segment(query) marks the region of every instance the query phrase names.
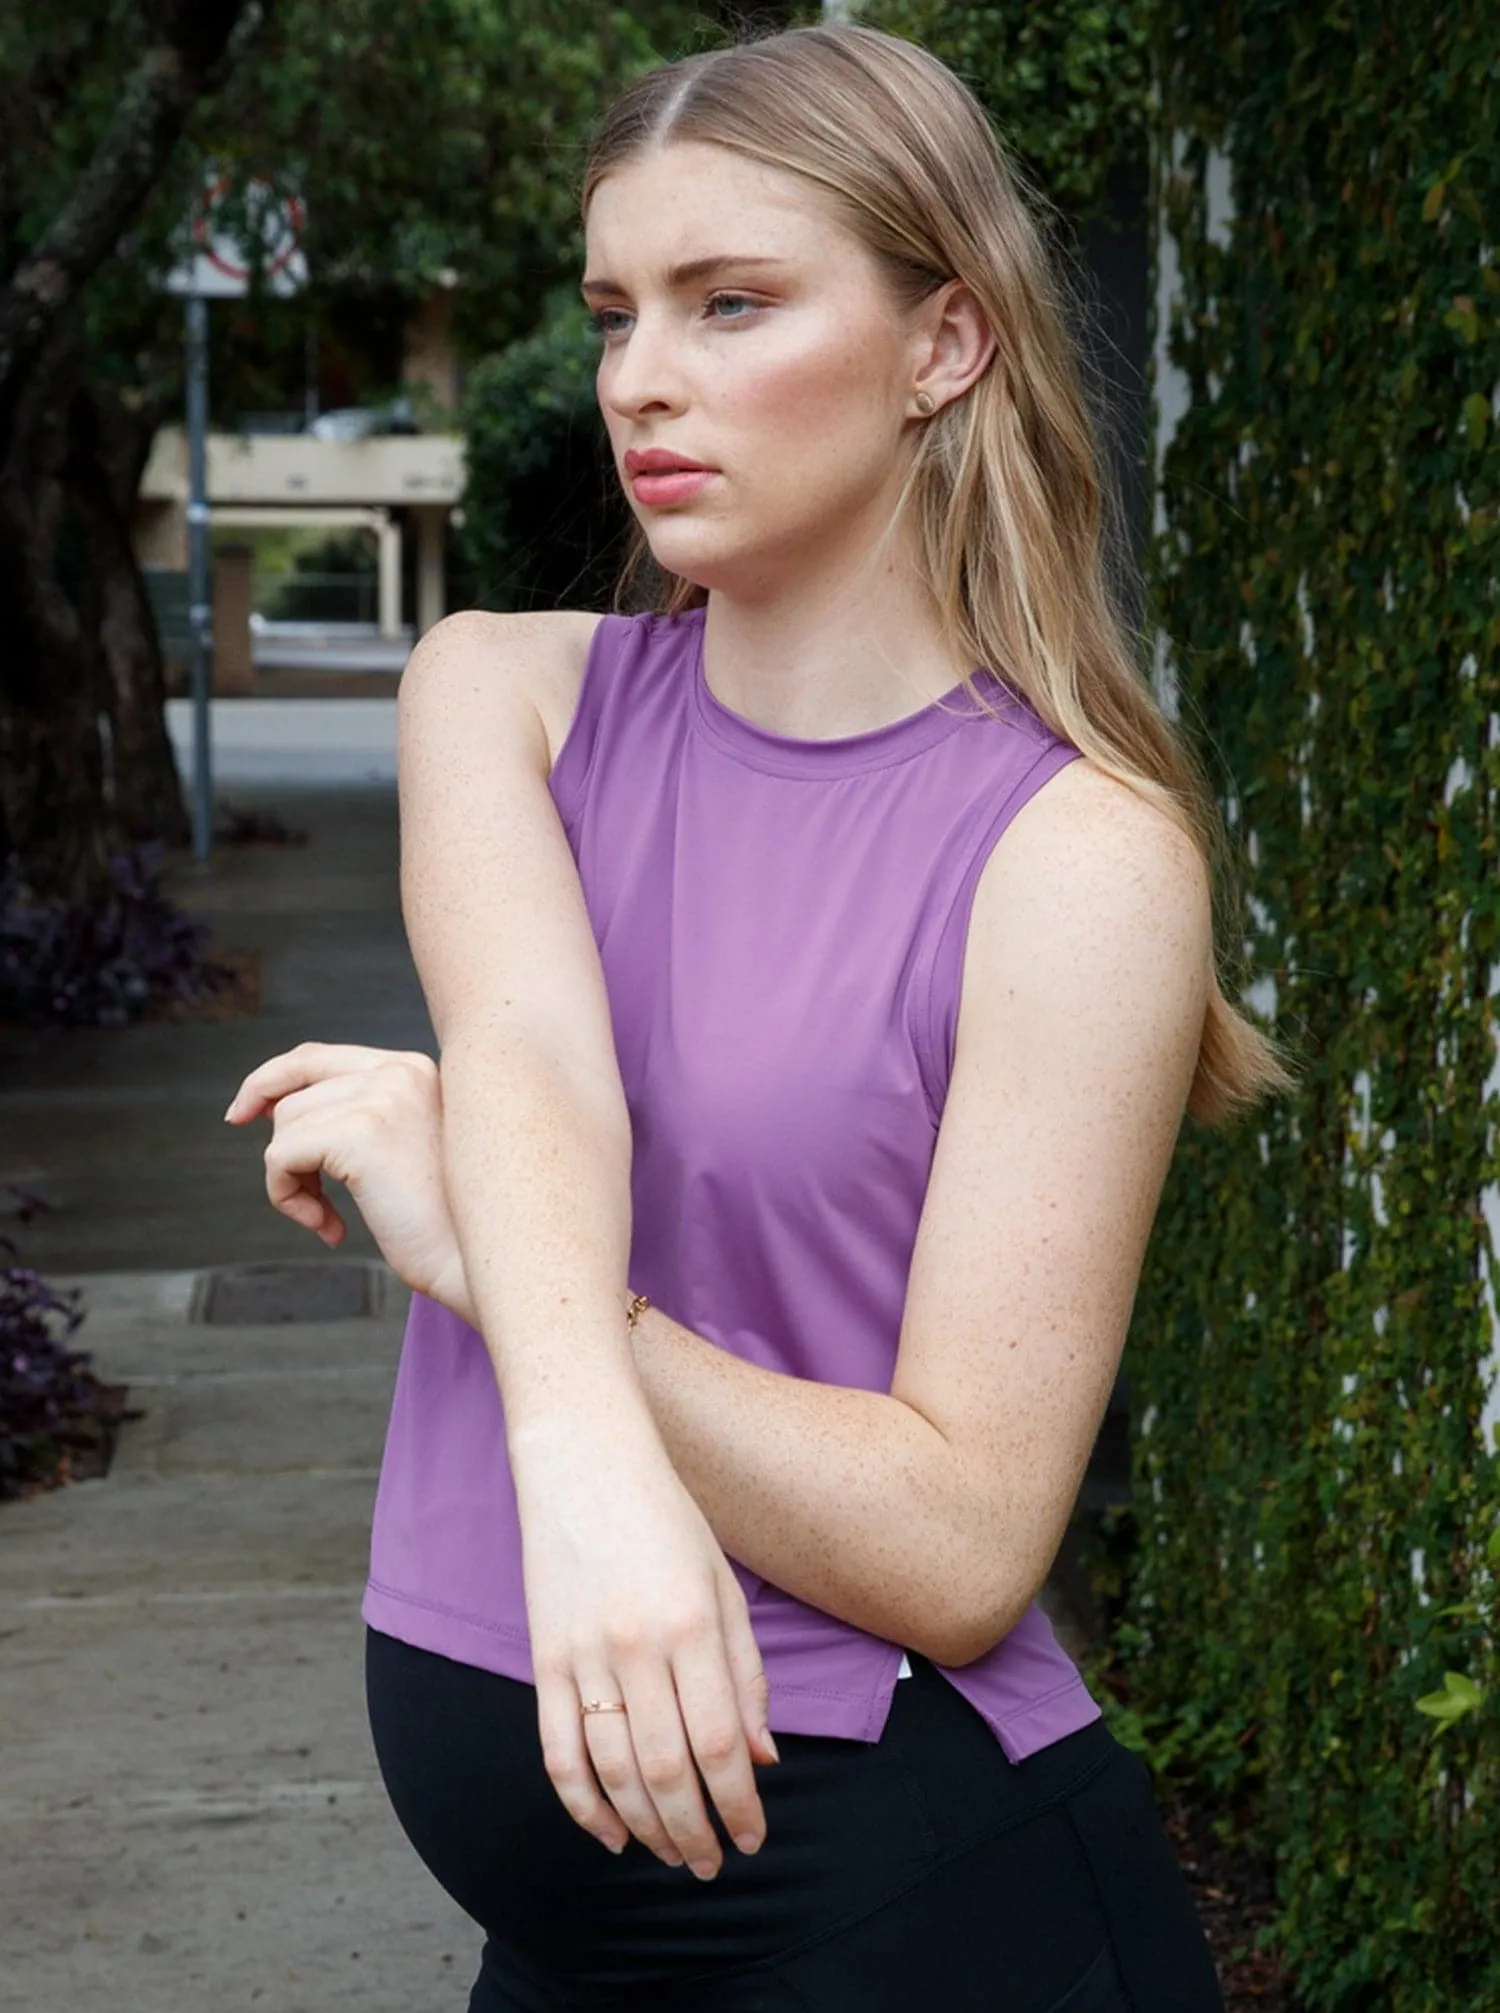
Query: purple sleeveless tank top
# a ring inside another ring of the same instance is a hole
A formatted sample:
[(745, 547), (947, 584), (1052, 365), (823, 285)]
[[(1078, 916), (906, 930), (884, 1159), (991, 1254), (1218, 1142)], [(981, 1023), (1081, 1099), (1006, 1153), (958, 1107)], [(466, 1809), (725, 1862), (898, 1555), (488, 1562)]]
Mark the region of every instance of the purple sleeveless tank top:
[[(869, 1390), (890, 1389), (909, 1267), (951, 1066), (968, 918), (981, 867), (1013, 815), (1075, 754), (996, 678), (978, 675), (1003, 718), (978, 710), (962, 688), (894, 724), (849, 738), (801, 742), (766, 731), (721, 705), (704, 681), (702, 610), (676, 618), (605, 616), (592, 641), (574, 720), (551, 777), (600, 950), (633, 1135), (631, 1287), (714, 1344), (774, 1371)], [(465, 1663), (531, 1682), (518, 1521), (498, 1394), (482, 1338), (458, 1317), (418, 1295), (411, 1308), (379, 1488), (364, 1616), (372, 1628)], [(903, 1652), (738, 1568), (771, 1685), (772, 1730), (877, 1740), (885, 1721)], [(1017, 1761), (1098, 1717), (1098, 1708), (1035, 1605), (993, 1651), (947, 1676)]]

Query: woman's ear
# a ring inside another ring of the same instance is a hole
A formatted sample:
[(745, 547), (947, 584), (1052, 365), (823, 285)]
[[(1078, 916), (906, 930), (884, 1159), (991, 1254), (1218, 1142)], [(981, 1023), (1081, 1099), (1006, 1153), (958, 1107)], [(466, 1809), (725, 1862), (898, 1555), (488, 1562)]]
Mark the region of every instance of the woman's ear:
[(964, 280), (956, 279), (946, 282), (921, 303), (915, 349), (916, 368), (912, 389), (927, 394), (935, 411), (963, 394), (984, 373), (995, 353), (998, 342), (980, 301)]

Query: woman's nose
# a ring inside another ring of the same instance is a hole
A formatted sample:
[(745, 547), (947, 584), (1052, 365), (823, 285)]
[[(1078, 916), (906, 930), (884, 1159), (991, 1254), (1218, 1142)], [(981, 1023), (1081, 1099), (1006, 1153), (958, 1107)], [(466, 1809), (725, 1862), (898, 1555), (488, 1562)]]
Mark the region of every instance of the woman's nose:
[(683, 381), (672, 335), (659, 321), (641, 316), (612, 354), (601, 380), (602, 397), (621, 416), (631, 416), (647, 410), (675, 410), (683, 403)]

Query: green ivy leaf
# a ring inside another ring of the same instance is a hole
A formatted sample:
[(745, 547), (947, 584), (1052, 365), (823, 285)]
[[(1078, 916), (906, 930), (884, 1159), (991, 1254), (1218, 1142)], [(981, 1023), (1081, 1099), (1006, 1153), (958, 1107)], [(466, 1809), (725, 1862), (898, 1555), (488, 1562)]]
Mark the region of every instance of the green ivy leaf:
[(1444, 1674), (1444, 1689), (1423, 1696), (1416, 1701), (1416, 1710), (1440, 1723), (1439, 1729), (1477, 1710), (1483, 1704), (1483, 1690), (1464, 1674), (1449, 1671)]
[(1471, 346), (1478, 340), (1480, 329), (1479, 318), (1473, 300), (1464, 296), (1456, 297), (1452, 306), (1443, 318), (1445, 325), (1456, 332), (1464, 343)]

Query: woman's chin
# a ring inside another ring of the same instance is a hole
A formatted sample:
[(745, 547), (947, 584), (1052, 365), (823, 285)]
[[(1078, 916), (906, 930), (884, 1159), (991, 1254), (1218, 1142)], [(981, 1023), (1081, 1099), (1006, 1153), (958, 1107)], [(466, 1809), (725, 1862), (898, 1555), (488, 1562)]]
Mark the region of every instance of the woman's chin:
[(758, 599), (797, 567), (788, 565), (788, 555), (774, 547), (736, 545), (721, 537), (712, 539), (692, 535), (687, 526), (678, 527), (662, 524), (647, 533), (653, 559), (661, 569), (698, 587), (734, 599)]
[(648, 540), (653, 560), (661, 569), (706, 590), (722, 586), (735, 572), (735, 554), (721, 550), (707, 550), (703, 540), (673, 534), (674, 527), (662, 526)]

